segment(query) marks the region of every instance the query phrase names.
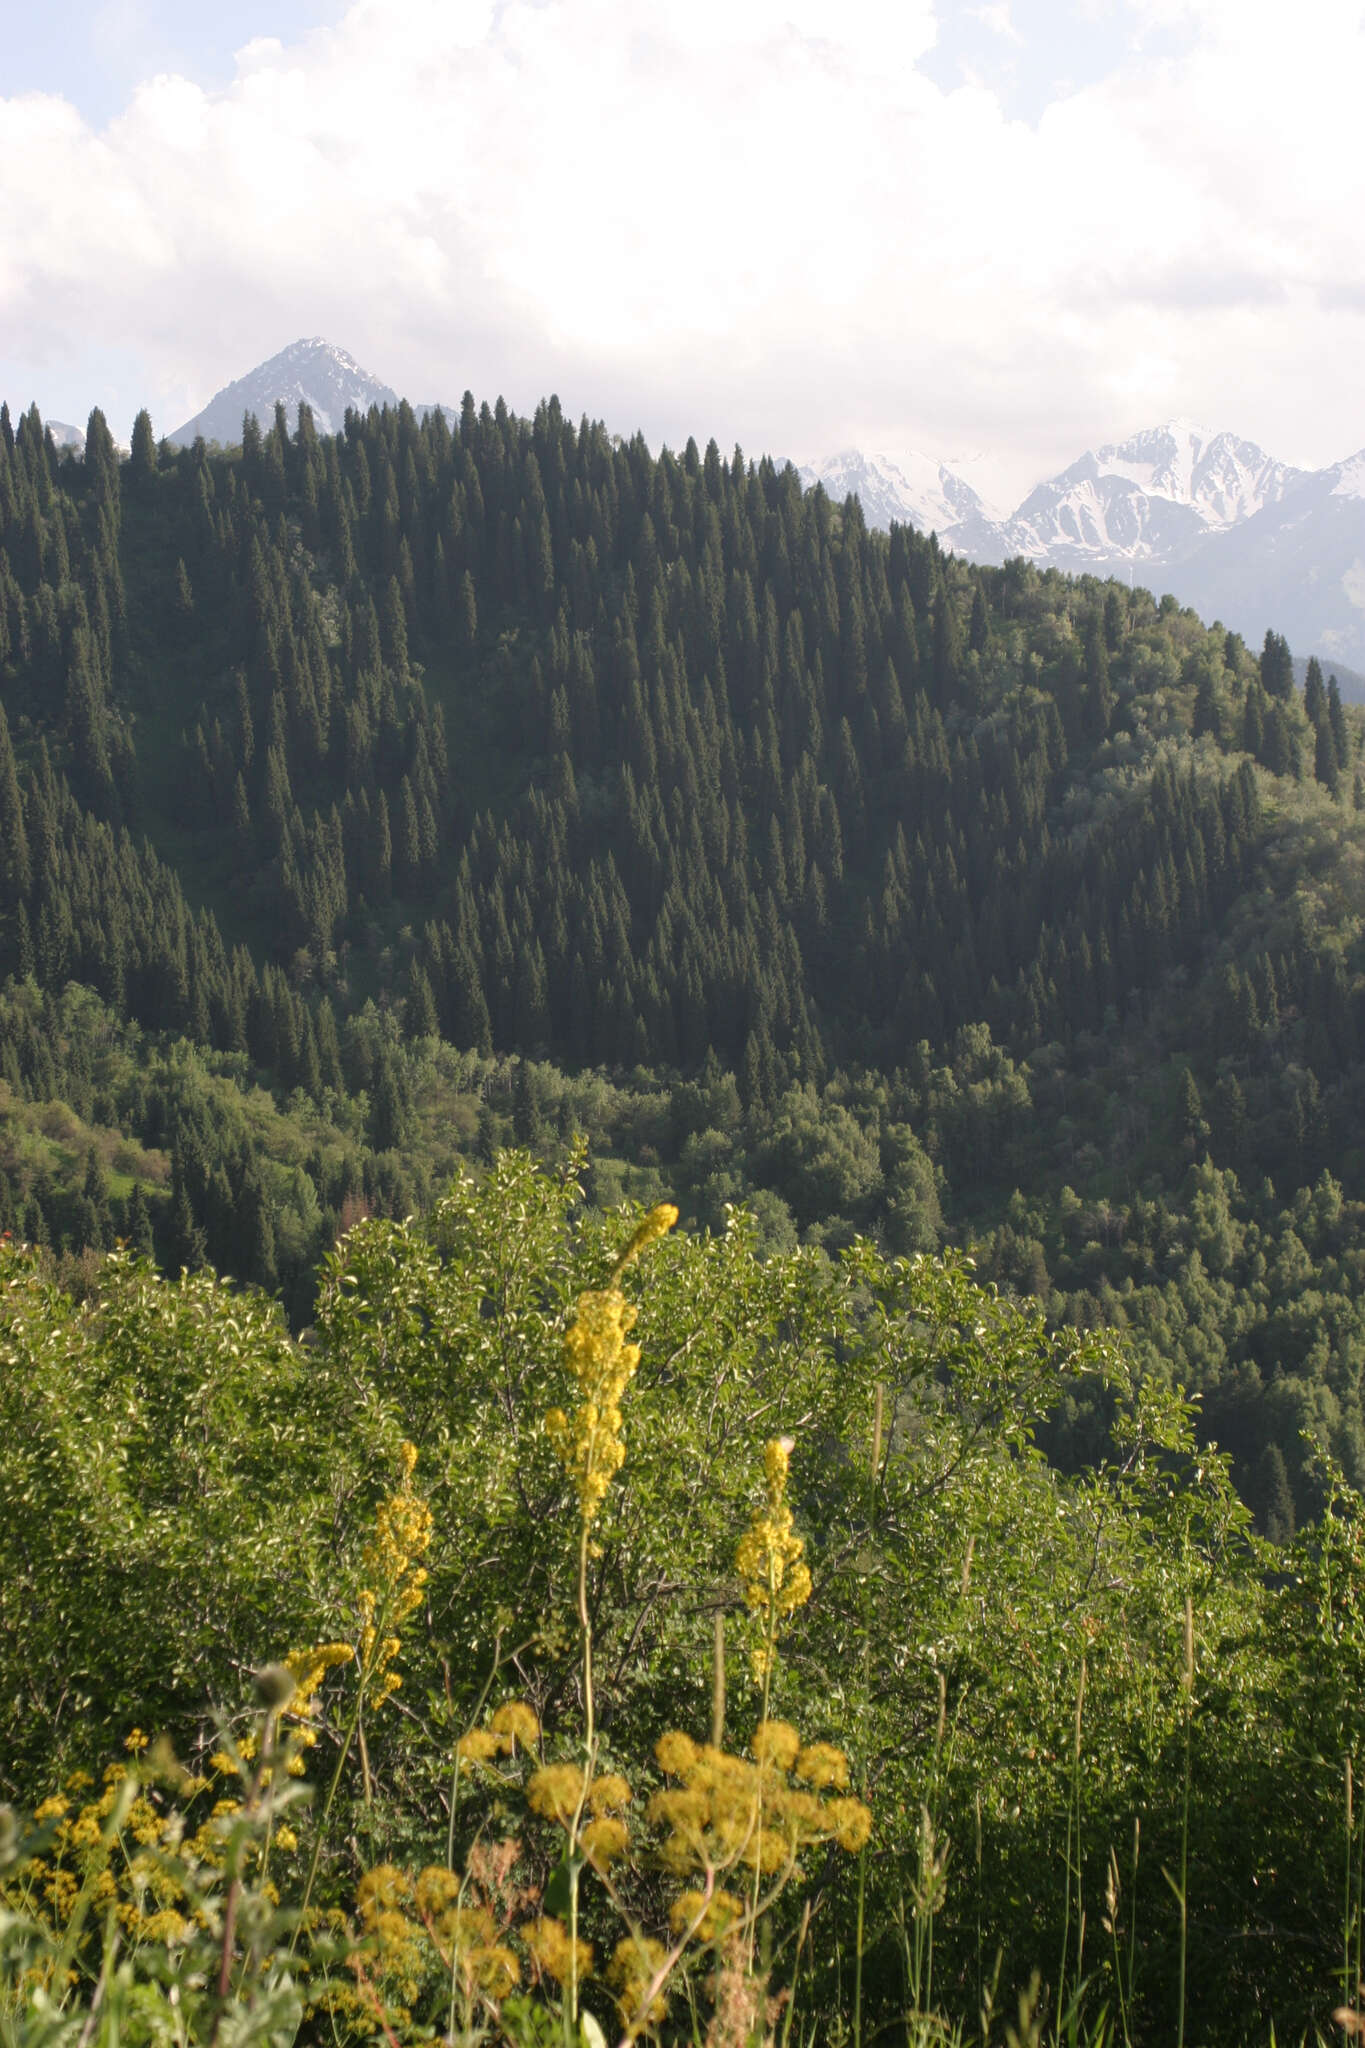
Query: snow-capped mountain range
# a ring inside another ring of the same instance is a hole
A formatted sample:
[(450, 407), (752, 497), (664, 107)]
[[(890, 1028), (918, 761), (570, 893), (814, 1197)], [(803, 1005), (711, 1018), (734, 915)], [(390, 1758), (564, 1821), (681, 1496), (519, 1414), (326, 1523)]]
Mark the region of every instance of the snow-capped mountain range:
[(935, 531), (942, 546), (977, 562), (996, 563), (1021, 555), (1043, 566), (1115, 577), (1174, 592), (1207, 619), (1218, 619), (1258, 645), (1268, 625), (1285, 634), (1296, 651), (1365, 669), (1365, 449), (1324, 471), (1304, 470), (1278, 461), (1252, 442), (1179, 418), (1087, 453), (1055, 476), (1037, 485), (1008, 517), (994, 518), (963, 478), (919, 455), (910, 466), (848, 450), (799, 472), (809, 488), (818, 481), (836, 498), (856, 490), (869, 524), (886, 527), (895, 519)]
[(944, 544), (975, 559), (1003, 560), (1015, 554), (1075, 569), (1174, 559), (1210, 533), (1227, 531), (1281, 499), (1308, 474), (1274, 460), (1253, 443), (1179, 419), (1086, 453), (1057, 475), (1037, 485), (1008, 518), (996, 517), (966, 481), (932, 458), (915, 453), (904, 467), (890, 458), (848, 450), (799, 471), (808, 487), (818, 481), (836, 499), (856, 491), (869, 524), (887, 526), (894, 519), (933, 529)]
[[(974, 561), (997, 564), (1020, 554), (1042, 565), (1123, 578), (1166, 590), (1258, 644), (1268, 624), (1286, 634), (1295, 650), (1365, 670), (1365, 450), (1325, 470), (1307, 471), (1279, 461), (1251, 441), (1179, 418), (1086, 453), (1029, 492), (1013, 512), (1003, 517), (950, 465), (918, 452), (893, 456), (846, 449), (798, 472), (808, 489), (819, 482), (835, 500), (858, 495), (868, 524), (885, 528), (895, 520), (937, 532), (941, 545)], [(347, 409), (397, 404), (398, 394), (334, 344), (316, 338), (297, 341), (215, 395), (205, 408), (168, 437), (180, 445), (202, 436), (228, 444), (238, 440), (247, 411), (267, 427), (280, 401), (293, 425), (300, 402), (308, 403), (320, 433), (339, 432)]]

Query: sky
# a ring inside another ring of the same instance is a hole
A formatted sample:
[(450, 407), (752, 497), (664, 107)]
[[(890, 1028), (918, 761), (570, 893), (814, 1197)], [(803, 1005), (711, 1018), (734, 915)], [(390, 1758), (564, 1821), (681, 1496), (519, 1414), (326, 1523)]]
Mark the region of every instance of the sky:
[(1302, 0), (1293, 10), (1240, 0), (366, 0), (0, 1), (0, 397), (80, 425), (98, 403), (122, 440), (144, 404), (161, 432), (178, 427), (224, 385), (299, 336), (323, 334), (414, 401), (504, 397), (520, 411), (554, 390), (567, 410), (678, 448), (689, 436), (808, 461), (851, 445), (896, 457), (914, 449), (948, 462), (1003, 510), (1082, 451), (1177, 415), (1245, 434), (1283, 460), (1319, 467), (1365, 446), (1365, 157), (1356, 138), (1365, 89), (1365, 0)]

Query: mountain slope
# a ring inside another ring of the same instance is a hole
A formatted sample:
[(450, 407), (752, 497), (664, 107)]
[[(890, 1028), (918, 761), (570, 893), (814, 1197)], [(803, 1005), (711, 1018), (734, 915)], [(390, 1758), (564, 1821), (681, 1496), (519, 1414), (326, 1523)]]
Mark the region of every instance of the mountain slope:
[[(1058, 1317), (1129, 1321), (1151, 1366), (1202, 1387), (1249, 1486), (1266, 1446), (1284, 1445), (1300, 1486), (1299, 1424), (1315, 1418), (1352, 1473), (1365, 1478), (1365, 1316), (1350, 1292), (1365, 1264), (1364, 784), (1357, 726), (1316, 673), (1299, 690), (1281, 642), (1263, 657), (1141, 588), (965, 562), (902, 524), (883, 537), (773, 463), (727, 463), (714, 445), (672, 456), (566, 420), (552, 399), (535, 413), (371, 411), (333, 439), (274, 420), (239, 449), (158, 450), (143, 433), (123, 463), (96, 413), (82, 462), (56, 457), (37, 418), (0, 419), (0, 967), (0, 1078), (23, 1110), (0, 1118), (0, 1225), (76, 1246), (149, 1235), (173, 1268), (203, 1259), (276, 1287), (306, 1321), (313, 1261), (344, 1215), (420, 1208), (435, 1174), (502, 1135), (549, 1150), (580, 1128), (609, 1150), (593, 1198), (676, 1189), (705, 1223), (752, 1197), (775, 1241), (838, 1244), (859, 1227), (904, 1253), (971, 1239), (992, 1278), (1045, 1295)], [(110, 1030), (71, 983), (169, 1043), (155, 1089), (138, 1051), (113, 1073)], [(272, 1155), (259, 1082), (293, 1135)], [(109, 1193), (100, 1160), (138, 1186)]]
[(348, 407), (364, 412), (371, 406), (396, 405), (397, 393), (362, 368), (346, 351), (316, 337), (297, 341), (218, 392), (201, 411), (167, 436), (173, 445), (189, 445), (197, 436), (227, 446), (240, 442), (244, 415), (251, 413), (263, 428), (270, 424), (276, 403), (283, 404), (292, 429), (300, 402), (310, 405), (317, 431), (326, 435), (340, 431)]

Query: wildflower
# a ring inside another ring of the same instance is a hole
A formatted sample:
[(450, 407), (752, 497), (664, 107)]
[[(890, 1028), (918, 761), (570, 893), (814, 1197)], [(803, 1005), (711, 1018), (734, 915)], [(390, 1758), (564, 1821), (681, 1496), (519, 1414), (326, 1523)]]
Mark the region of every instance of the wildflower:
[(580, 1837), (580, 1845), (589, 1862), (599, 1869), (607, 1867), (624, 1853), (630, 1839), (625, 1823), (616, 1817), (607, 1816), (594, 1819), (584, 1828)]
[(762, 1684), (770, 1675), (774, 1643), (780, 1621), (810, 1599), (811, 1577), (803, 1558), (804, 1541), (793, 1533), (791, 1511), (786, 1499), (790, 1444), (787, 1439), (772, 1439), (765, 1446), (766, 1510), (755, 1514), (751, 1525), (736, 1549), (736, 1568), (744, 1584), (748, 1607), (762, 1619), (764, 1640), (752, 1655), (755, 1677)]
[(632, 1792), (628, 1782), (618, 1774), (604, 1773), (593, 1781), (587, 1803), (594, 1815), (603, 1815), (622, 1808), (631, 1802)]
[(676, 1225), (679, 1215), (677, 1207), (669, 1202), (653, 1207), (642, 1220), (615, 1265), (611, 1278), (614, 1283), (629, 1264)]
[(459, 1895), (459, 1881), (448, 1867), (435, 1865), (424, 1868), (417, 1878), (414, 1890), (419, 1911), (429, 1917), (434, 1917), (448, 1908)]
[(670, 1909), (669, 1922), (674, 1934), (681, 1937), (690, 1929), (703, 1941), (711, 1942), (722, 1941), (744, 1914), (743, 1903), (734, 1893), (719, 1887), (709, 1897), (699, 1890), (691, 1888), (681, 1893)]
[(666, 1953), (661, 1943), (648, 1936), (630, 1936), (618, 1943), (608, 1973), (608, 1980), (618, 1992), (618, 2008), (630, 2031), (647, 2021), (660, 2021), (666, 2016), (666, 1999), (660, 1989), (650, 1998), (650, 1991), (666, 1959)]
[(404, 1442), (400, 1455), (402, 1474), (399, 1487), (377, 1510), (375, 1534), (361, 1556), (368, 1580), (359, 1595), (362, 1628), (357, 1646), (365, 1697), (373, 1707), (381, 1706), (401, 1686), (401, 1677), (392, 1667), (402, 1645), (396, 1632), (420, 1604), (427, 1579), (427, 1571), (416, 1562), (429, 1547), (432, 1530), (431, 1509), (410, 1490), (418, 1455), (414, 1445)]
[(277, 1828), (275, 1835), (275, 1842), (282, 1853), (290, 1854), (296, 1851), (298, 1847), (298, 1838), (294, 1829), (285, 1823)]
[(582, 1803), (584, 1790), (584, 1775), (578, 1766), (562, 1763), (541, 1767), (531, 1777), (527, 1786), (527, 1799), (533, 1811), (564, 1826), (570, 1826)]
[(60, 1794), (54, 1794), (37, 1806), (35, 1810), (35, 1819), (40, 1822), (63, 1817), (70, 1810), (70, 1801)]
[(791, 1768), (796, 1776), (817, 1790), (832, 1788), (843, 1789), (848, 1785), (848, 1764), (845, 1754), (832, 1744), (817, 1742), (801, 1749)]
[(95, 1808), (87, 1806), (69, 1826), (69, 1845), (78, 1851), (92, 1849), (98, 1845), (102, 1834), (101, 1820)]
[(854, 1798), (844, 1798), (829, 1803), (827, 1813), (835, 1840), (839, 1847), (852, 1854), (859, 1852), (870, 1837), (872, 1818), (870, 1810), (862, 1801)]
[(753, 1754), (760, 1763), (772, 1763), (784, 1770), (790, 1769), (797, 1757), (801, 1747), (799, 1733), (789, 1723), (778, 1720), (764, 1720), (757, 1726), (752, 1743)]
[(572, 1941), (563, 1922), (553, 1917), (544, 1916), (523, 1925), (519, 1931), (539, 1969), (562, 1984), (573, 1976), (580, 1981), (592, 1974), (594, 1958), (592, 1945), (581, 1940)]
[(516, 1957), (504, 1944), (492, 1943), (471, 1950), (465, 1960), (480, 1989), (492, 2000), (498, 2001), (506, 1997), (520, 1982), (521, 1972)]
[(660, 1737), (655, 1746), (655, 1753), (660, 1769), (670, 1776), (682, 1777), (696, 1763), (699, 1753), (696, 1746), (688, 1736), (678, 1731), (671, 1731)]
[(173, 1945), (182, 1943), (189, 1937), (190, 1925), (180, 1914), (171, 1909), (163, 1909), (143, 1919), (138, 1931), (142, 1940)]
[(518, 1742), (525, 1750), (533, 1747), (540, 1735), (540, 1724), (536, 1715), (527, 1703), (515, 1700), (504, 1703), (494, 1713), (489, 1724), (493, 1735), (506, 1738), (508, 1748), (513, 1749)]
[(497, 1756), (501, 1750), (498, 1740), (488, 1729), (476, 1728), (467, 1731), (456, 1742), (456, 1753), (462, 1762), (486, 1762)]
[(679, 1211), (672, 1204), (660, 1204), (644, 1218), (613, 1269), (608, 1288), (579, 1295), (575, 1320), (564, 1338), (564, 1362), (577, 1384), (582, 1399), (571, 1417), (561, 1408), (552, 1408), (545, 1417), (546, 1434), (577, 1490), (581, 1520), (585, 1526), (595, 1519), (610, 1484), (625, 1458), (620, 1401), (640, 1362), (640, 1346), (625, 1341), (637, 1315), (616, 1284), (627, 1265), (675, 1225)]
[(610, 1484), (625, 1457), (620, 1400), (640, 1361), (640, 1346), (624, 1341), (637, 1313), (617, 1289), (581, 1294), (577, 1304), (577, 1316), (564, 1341), (565, 1360), (577, 1381), (583, 1400), (571, 1418), (561, 1409), (552, 1409), (546, 1416), (546, 1433), (577, 1490), (582, 1521), (586, 1524), (595, 1519)]
[(136, 1842), (143, 1846), (159, 1840), (161, 1833), (161, 1821), (150, 1801), (140, 1796), (130, 1808), (126, 1824), (130, 1829)]
[(284, 1667), (293, 1681), (293, 1691), (286, 1710), (289, 1718), (295, 1720), (310, 1718), (316, 1711), (317, 1704), (316, 1695), (328, 1671), (353, 1660), (355, 1652), (351, 1643), (329, 1642), (309, 1648), (291, 1651), (284, 1661)]
[[(830, 1744), (815, 1744), (803, 1749), (798, 1732), (786, 1722), (764, 1721), (754, 1735), (752, 1762), (709, 1745), (699, 1748), (676, 1734), (661, 1739), (657, 1752), (669, 1773), (684, 1782), (655, 1792), (647, 1808), (650, 1823), (666, 1832), (659, 1851), (665, 1866), (680, 1874), (696, 1871), (716, 1873), (741, 1865), (767, 1874), (794, 1868), (803, 1850), (825, 1840), (856, 1850), (869, 1836), (872, 1815), (858, 1799), (822, 1800), (819, 1790), (847, 1783), (847, 1760)], [(807, 1792), (788, 1777), (803, 1768), (818, 1788)]]
[(394, 1864), (382, 1864), (373, 1867), (362, 1875), (357, 1887), (357, 1906), (363, 1917), (371, 1917), (378, 1912), (392, 1910), (406, 1902), (412, 1892), (409, 1881), (404, 1873)]
[(125, 1739), (124, 1748), (134, 1755), (138, 1755), (148, 1747), (149, 1739), (140, 1728), (135, 1727)]

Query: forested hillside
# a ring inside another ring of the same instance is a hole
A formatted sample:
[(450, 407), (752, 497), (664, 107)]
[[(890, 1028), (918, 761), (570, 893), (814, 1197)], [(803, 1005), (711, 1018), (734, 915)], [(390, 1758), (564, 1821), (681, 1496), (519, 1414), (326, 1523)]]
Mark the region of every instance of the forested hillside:
[[(1287, 646), (1272, 630), (1258, 654), (1163, 596), (1029, 568), (971, 569), (908, 528), (881, 535), (768, 461), (649, 451), (546, 403), (527, 421), (467, 399), (456, 428), (400, 405), (320, 439), (306, 413), (230, 450), (158, 447), (144, 413), (123, 461), (97, 412), (81, 459), (57, 453), (36, 414), (0, 418), (0, 974), (0, 1225), (74, 1253), (127, 1235), (175, 1268), (207, 1261), (283, 1293), (296, 1325), (310, 1318), (315, 1262), (355, 1216), (423, 1207), (455, 1163), (513, 1140), (549, 1157), (586, 1132), (595, 1201), (673, 1192), (694, 1227), (747, 1202), (773, 1248), (875, 1233), (893, 1253), (970, 1243), (982, 1276), (1043, 1298), (1054, 1318), (1128, 1324), (1144, 1367), (1194, 1386), (1264, 1528), (1282, 1537), (1316, 1502), (1300, 1429), (1306, 1425), (1362, 1480), (1365, 1260), (1365, 1014), (1360, 729), (1315, 665), (1298, 691)], [(1056, 1455), (1083, 1458), (1100, 1419), (1073, 1401), (1051, 1424)]]

